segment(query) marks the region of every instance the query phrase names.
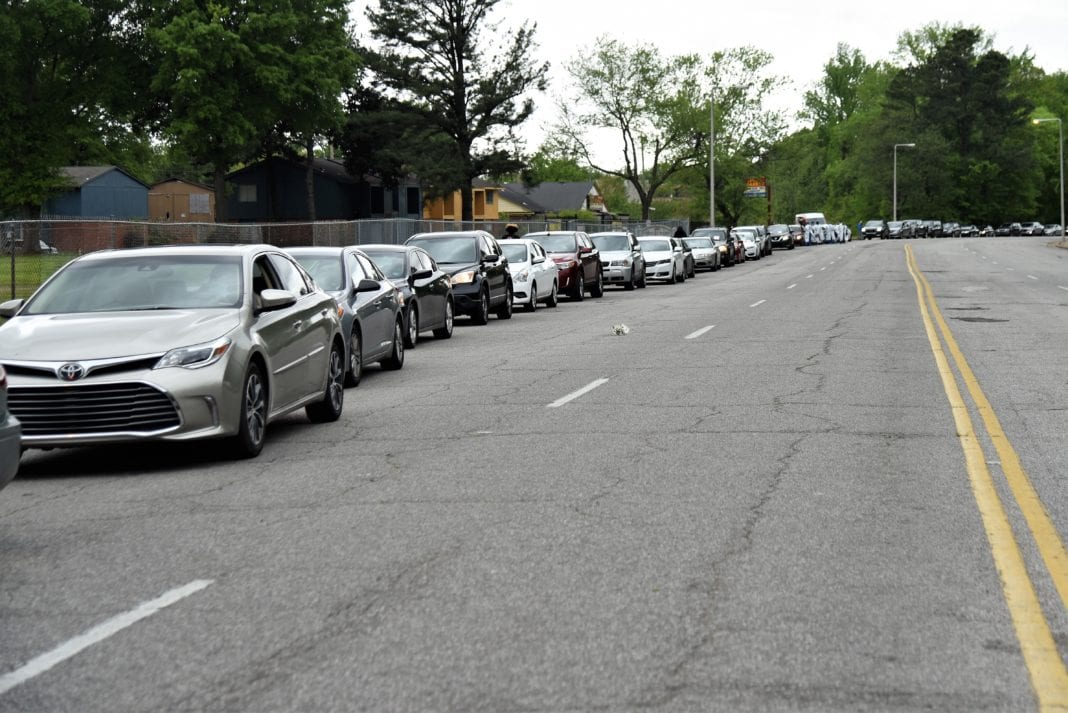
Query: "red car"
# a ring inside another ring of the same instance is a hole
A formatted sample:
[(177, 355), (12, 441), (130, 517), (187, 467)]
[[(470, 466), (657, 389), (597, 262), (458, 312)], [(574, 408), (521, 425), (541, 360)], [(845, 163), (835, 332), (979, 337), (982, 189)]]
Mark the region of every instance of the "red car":
[(544, 232), (527, 233), (524, 237), (537, 241), (545, 250), (548, 255), (558, 266), (559, 291), (577, 301), (583, 299), (586, 291), (596, 298), (602, 297), (604, 293), (602, 268), (598, 251), (587, 234), (580, 231), (548, 231)]

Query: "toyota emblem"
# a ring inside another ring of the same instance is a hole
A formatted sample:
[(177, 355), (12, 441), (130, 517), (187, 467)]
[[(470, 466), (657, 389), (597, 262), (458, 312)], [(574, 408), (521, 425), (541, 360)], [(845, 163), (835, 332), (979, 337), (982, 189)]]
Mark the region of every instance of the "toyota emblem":
[(61, 366), (57, 371), (58, 377), (64, 381), (75, 381), (80, 379), (85, 376), (85, 369), (81, 364), (75, 363), (68, 363)]

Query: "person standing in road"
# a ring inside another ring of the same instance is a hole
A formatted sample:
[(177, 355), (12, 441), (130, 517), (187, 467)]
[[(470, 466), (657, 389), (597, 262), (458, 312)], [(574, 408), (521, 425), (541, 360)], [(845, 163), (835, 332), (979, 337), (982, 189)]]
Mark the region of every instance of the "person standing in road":
[(505, 226), (504, 233), (501, 239), (518, 238), (519, 236), (519, 226), (514, 223), (510, 223)]

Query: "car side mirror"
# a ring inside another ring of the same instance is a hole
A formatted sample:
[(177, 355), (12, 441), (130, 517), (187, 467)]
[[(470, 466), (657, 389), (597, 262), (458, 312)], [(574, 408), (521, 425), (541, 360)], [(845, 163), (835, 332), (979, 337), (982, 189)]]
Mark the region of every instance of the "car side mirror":
[(22, 306), (25, 300), (21, 299), (14, 299), (0, 303), (0, 317), (9, 318), (14, 316)]
[(413, 272), (409, 277), (413, 280), (419, 280), (431, 278), (433, 274), (432, 270), (425, 269)]
[(280, 309), (291, 306), (297, 302), (297, 295), (292, 292), (286, 290), (270, 289), (264, 289), (259, 294), (259, 307), (260, 311), (268, 311)]
[(381, 289), (381, 283), (375, 280), (365, 278), (360, 280), (358, 284), (354, 288), (354, 292), (358, 293), (367, 292), (372, 292)]
[(545, 257), (539, 255), (532, 258), (532, 264), (541, 264), (545, 262)]
[(496, 264), (500, 262), (501, 256), (492, 254), (486, 254), (488, 255), (483, 255), (480, 261), (483, 264)]

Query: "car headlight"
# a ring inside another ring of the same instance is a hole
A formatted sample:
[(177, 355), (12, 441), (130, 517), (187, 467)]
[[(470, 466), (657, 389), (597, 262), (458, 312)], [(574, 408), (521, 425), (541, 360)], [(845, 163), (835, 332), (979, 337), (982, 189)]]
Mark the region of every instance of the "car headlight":
[(515, 276), (516, 281), (523, 282), (528, 281), (529, 277), (529, 269), (523, 269), (518, 272)]
[(475, 270), (468, 270), (454, 274), (451, 279), (453, 284), (468, 284), (473, 282), (475, 278), (476, 272)]
[(219, 361), (232, 346), (232, 339), (225, 337), (215, 341), (171, 350), (164, 354), (152, 369), (158, 369), (172, 367), (181, 367), (189, 369), (203, 368)]
[(558, 266), (562, 268), (572, 268), (577, 265), (577, 261), (570, 259), (566, 259), (562, 261), (557, 261)]
[(720, 245), (719, 247), (719, 251), (722, 253), (726, 253), (727, 251), (727, 246), (725, 245)]

